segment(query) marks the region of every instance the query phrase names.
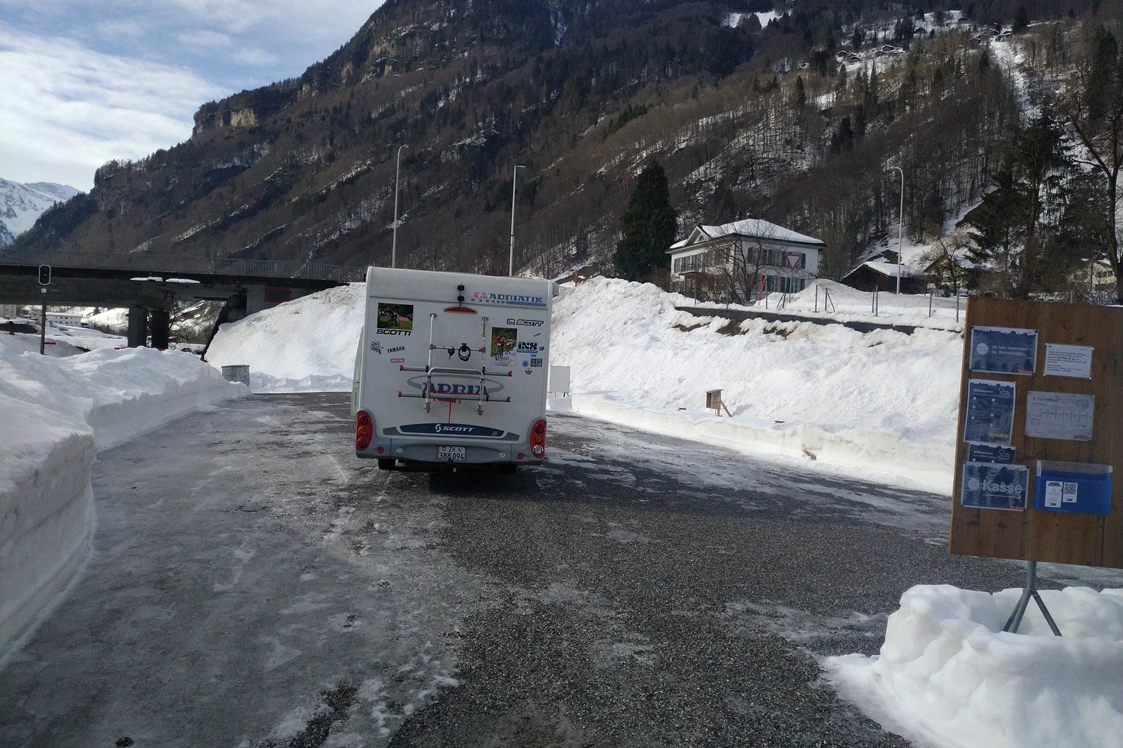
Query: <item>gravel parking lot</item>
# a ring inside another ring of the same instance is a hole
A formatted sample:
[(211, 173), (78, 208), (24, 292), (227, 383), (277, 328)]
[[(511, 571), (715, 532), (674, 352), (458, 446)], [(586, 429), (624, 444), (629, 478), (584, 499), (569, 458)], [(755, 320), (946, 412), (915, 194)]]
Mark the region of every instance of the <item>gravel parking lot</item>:
[(795, 746), (902, 746), (908, 742), (879, 728), (819, 682), (818, 657), (849, 652), (876, 653), (899, 596), (914, 583), (942, 583), (989, 591), (1021, 584), (1022, 572), (1013, 564), (947, 555), (948, 499), (840, 479), (805, 469), (569, 416), (551, 418), (547, 466), (515, 475), (388, 473), (353, 457), (347, 395), (253, 397), (189, 417), (100, 456), (93, 482), (99, 510), (95, 552), (72, 592), (0, 675), (0, 744), (7, 746)]

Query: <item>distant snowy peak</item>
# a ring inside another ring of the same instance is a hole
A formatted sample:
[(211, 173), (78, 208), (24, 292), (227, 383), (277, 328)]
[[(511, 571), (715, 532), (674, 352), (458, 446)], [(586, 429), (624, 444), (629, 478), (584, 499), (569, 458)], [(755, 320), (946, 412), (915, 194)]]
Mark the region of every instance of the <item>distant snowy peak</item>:
[(41, 182), (35, 183), (27, 183), (22, 186), (27, 188), (56, 198), (61, 201), (68, 200), (81, 192), (81, 191), (68, 185), (62, 185), (53, 183)]
[(40, 215), (54, 204), (68, 200), (81, 192), (70, 186), (44, 182), (21, 184), (0, 178), (0, 247), (10, 244), (18, 235), (31, 228)]

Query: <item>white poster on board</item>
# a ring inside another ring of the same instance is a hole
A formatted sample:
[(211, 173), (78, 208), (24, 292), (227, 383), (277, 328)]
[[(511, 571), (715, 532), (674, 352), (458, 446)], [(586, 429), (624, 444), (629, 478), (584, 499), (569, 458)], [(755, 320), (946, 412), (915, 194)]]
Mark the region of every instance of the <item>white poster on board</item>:
[(1028, 437), (1076, 441), (1091, 441), (1093, 430), (1094, 396), (1086, 395), (1031, 391), (1027, 397), (1025, 432)]
[(1055, 376), (1090, 379), (1092, 362), (1093, 347), (1087, 346), (1079, 346), (1047, 343), (1044, 370), (1045, 376)]

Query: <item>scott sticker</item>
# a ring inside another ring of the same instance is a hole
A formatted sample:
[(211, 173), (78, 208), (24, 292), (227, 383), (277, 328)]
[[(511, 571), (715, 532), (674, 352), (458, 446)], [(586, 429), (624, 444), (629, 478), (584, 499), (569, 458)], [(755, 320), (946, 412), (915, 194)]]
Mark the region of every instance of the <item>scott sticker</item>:
[(500, 438), (506, 433), (501, 430), (488, 427), (466, 424), (455, 424), (427, 423), (425, 424), (411, 424), (400, 426), (402, 433), (415, 434), (465, 436), (493, 438)]
[(510, 325), (534, 327), (540, 327), (544, 325), (544, 321), (542, 320), (519, 319), (513, 318), (507, 318), (506, 324)]
[(377, 307), (377, 325), (376, 332), (380, 335), (388, 335), (411, 336), (414, 312), (414, 306), (409, 304), (393, 304), (379, 303)]

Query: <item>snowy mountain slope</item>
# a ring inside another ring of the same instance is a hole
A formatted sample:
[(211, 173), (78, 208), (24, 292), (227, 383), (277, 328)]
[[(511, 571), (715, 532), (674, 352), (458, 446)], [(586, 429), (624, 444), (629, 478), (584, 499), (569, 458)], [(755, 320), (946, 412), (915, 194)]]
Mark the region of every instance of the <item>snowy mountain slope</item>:
[(30, 228), (42, 213), (55, 204), (68, 200), (81, 191), (69, 186), (43, 182), (21, 184), (0, 178), (0, 247), (10, 244), (17, 236)]

